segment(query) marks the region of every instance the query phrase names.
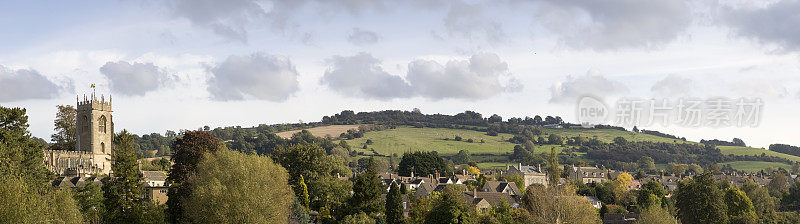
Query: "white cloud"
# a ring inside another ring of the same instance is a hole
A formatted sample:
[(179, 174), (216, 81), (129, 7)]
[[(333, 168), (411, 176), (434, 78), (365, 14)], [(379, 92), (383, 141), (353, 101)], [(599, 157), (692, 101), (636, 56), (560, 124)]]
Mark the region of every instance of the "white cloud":
[(550, 103), (577, 103), (578, 98), (585, 96), (592, 96), (602, 98), (613, 94), (626, 93), (629, 91), (628, 87), (621, 83), (613, 80), (608, 79), (604, 76), (586, 73), (588, 74), (576, 77), (568, 76), (566, 82), (556, 82), (551, 88), (551, 95)]
[[(455, 98), (468, 99), (483, 99), (500, 94), (500, 93), (516, 91), (522, 88), (521, 84), (514, 83), (515, 79), (508, 71), (508, 67), (507, 63), (501, 60), (498, 55), (491, 53), (481, 53), (471, 56), (469, 60), (451, 60), (443, 65), (435, 61), (427, 60), (416, 60), (409, 63), (407, 79), (414, 89), (416, 93), (422, 96), (433, 99)], [(502, 77), (508, 77), (511, 82), (501, 83)]]
[(51, 99), (57, 97), (62, 90), (72, 91), (73, 87), (71, 82), (67, 82), (60, 86), (49, 80), (37, 71), (30, 69), (20, 69), (16, 70), (0, 65), (0, 102), (11, 102), (32, 99)]
[(359, 28), (354, 28), (349, 34), (347, 38), (348, 42), (355, 45), (366, 45), (373, 44), (377, 43), (380, 39), (380, 37), (377, 33), (367, 30), (363, 30)]
[(250, 97), (260, 100), (276, 101), (277, 102), (283, 101), (298, 91), (298, 72), (290, 60), (285, 57), (257, 53), (243, 56), (231, 55), (222, 63), (207, 69), (213, 75), (208, 82), (208, 91), (212, 94), (212, 99), (224, 101), (237, 100), (243, 100)]
[(117, 62), (108, 62), (98, 70), (109, 80), (110, 88), (113, 92), (133, 96), (139, 95), (140, 96), (150, 91), (156, 90), (168, 80), (167, 74), (158, 67), (150, 63), (131, 63), (123, 61)]
[(327, 60), (331, 66), (325, 73), (320, 82), (336, 91), (344, 94), (366, 98), (388, 99), (410, 97), (412, 94), (412, 89), (401, 77), (389, 74), (380, 67), (380, 61), (369, 54), (365, 53), (361, 53), (356, 55), (348, 57), (340, 56), (335, 56)]

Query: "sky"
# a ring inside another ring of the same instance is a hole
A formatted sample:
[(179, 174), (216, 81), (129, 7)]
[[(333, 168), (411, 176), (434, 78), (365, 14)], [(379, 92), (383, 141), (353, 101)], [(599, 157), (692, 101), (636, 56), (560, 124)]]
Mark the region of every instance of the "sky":
[[(585, 96), (593, 96), (613, 111), (624, 99), (667, 100), (674, 105), (682, 99), (758, 99), (762, 102), (755, 125), (716, 125), (638, 124), (639, 129), (656, 130), (693, 140), (740, 138), (753, 147), (765, 147), (773, 143), (800, 145), (795, 129), (800, 123), (800, 22), (800, 1), (751, 1), (511, 0), (476, 1), (464, 0), (307, 0), (287, 1), (265, 0), (195, 0), (123, 1), (2, 1), (0, 9), (0, 107), (26, 107), (33, 136), (50, 139), (57, 105), (75, 103), (76, 96), (93, 93), (113, 96), (115, 128), (143, 134), (208, 126), (216, 127), (320, 121), (322, 117), (345, 110), (364, 111), (420, 109), (424, 113), (456, 114), (470, 109), (488, 116), (495, 113), (505, 118), (544, 115), (561, 116), (567, 122), (579, 123), (577, 104)], [(631, 129), (631, 123), (618, 124)]]

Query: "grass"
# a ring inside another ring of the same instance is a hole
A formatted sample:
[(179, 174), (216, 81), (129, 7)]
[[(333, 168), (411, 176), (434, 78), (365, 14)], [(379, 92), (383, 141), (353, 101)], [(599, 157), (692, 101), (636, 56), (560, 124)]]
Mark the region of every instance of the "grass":
[[(329, 126), (324, 126), (305, 129), (304, 130), (308, 130), (313, 135), (317, 137), (325, 137), (330, 136), (335, 138), (340, 136), (341, 133), (345, 133), (348, 130), (353, 129), (357, 130), (359, 125), (331, 125)], [(293, 134), (303, 130), (292, 130), (294, 131), (288, 131), (276, 133), (279, 136), (285, 138), (291, 138)]]
[(675, 139), (640, 133), (610, 129), (545, 129), (544, 131), (547, 135), (552, 134), (556, 134), (566, 138), (580, 136), (582, 137), (595, 138), (595, 137), (604, 142), (609, 143), (613, 142), (613, 139), (617, 137), (622, 137), (629, 141), (640, 142), (644, 141), (673, 143), (682, 143), (697, 144), (694, 142), (684, 141), (679, 139)]
[(744, 155), (761, 155), (762, 153), (768, 156), (775, 156), (788, 159), (795, 162), (800, 161), (800, 157), (781, 153), (776, 152), (763, 149), (747, 147), (739, 146), (717, 146), (723, 154)]
[[(502, 154), (513, 151), (514, 144), (505, 141), (514, 136), (509, 134), (500, 134), (497, 136), (489, 136), (482, 132), (461, 129), (427, 128), (399, 127), (395, 129), (389, 129), (382, 131), (366, 132), (364, 137), (347, 141), (349, 145), (355, 148), (360, 148), (368, 140), (372, 140), (373, 144), (367, 146), (382, 155), (391, 155), (393, 152), (402, 155), (403, 152), (412, 151), (436, 151), (442, 155), (450, 155), (455, 154), (460, 150), (466, 150), (473, 154)], [(463, 137), (462, 141), (454, 141), (455, 136)], [(474, 143), (468, 143), (466, 139), (473, 139)], [(479, 143), (482, 139), (486, 143)], [(448, 137), (451, 140), (443, 140)]]
[(774, 162), (752, 161), (733, 161), (735, 162), (720, 163), (723, 164), (727, 164), (731, 165), (734, 169), (747, 172), (757, 172), (763, 169), (770, 168), (768, 167), (783, 168), (789, 170), (791, 169), (791, 165), (787, 164)]
[[(478, 163), (478, 168), (483, 171), (484, 170), (491, 170), (496, 169), (505, 170), (507, 163), (503, 162), (487, 162), (483, 163)], [(509, 163), (509, 165), (515, 165), (515, 163)]]

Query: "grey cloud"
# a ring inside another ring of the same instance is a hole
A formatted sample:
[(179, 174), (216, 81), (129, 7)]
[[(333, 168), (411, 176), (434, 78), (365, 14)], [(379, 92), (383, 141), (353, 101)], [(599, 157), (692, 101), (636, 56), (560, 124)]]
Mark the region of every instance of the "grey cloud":
[(394, 98), (410, 97), (413, 94), (411, 88), (401, 77), (389, 74), (380, 67), (380, 61), (369, 54), (365, 53), (361, 53), (350, 57), (335, 56), (328, 60), (332, 67), (327, 70), (321, 80), (321, 82), (336, 91), (347, 95), (360, 96), (363, 98), (375, 98), (384, 100)]
[(359, 29), (360, 28), (354, 28), (350, 33), (347, 38), (347, 40), (351, 43), (355, 45), (364, 45), (373, 44), (377, 43), (380, 38), (380, 36), (376, 33), (371, 31)]
[(688, 96), (692, 91), (694, 89), (692, 80), (687, 78), (682, 77), (677, 75), (670, 74), (663, 79), (657, 82), (651, 87), (651, 91), (659, 96), (665, 96), (663, 97), (672, 96)]
[(505, 35), (501, 24), (486, 17), (483, 6), (476, 4), (470, 4), (460, 1), (453, 1), (447, 14), (444, 19), (444, 24), (450, 35), (456, 35), (471, 38), (484, 38), (488, 41), (493, 42), (501, 41), (505, 39)]
[(147, 92), (158, 89), (162, 84), (168, 80), (166, 73), (151, 63), (132, 63), (121, 61), (117, 62), (108, 62), (102, 66), (99, 70), (109, 81), (110, 87), (113, 92), (119, 93), (124, 95), (139, 96), (143, 95)]
[(791, 0), (785, 1), (778, 1), (762, 8), (725, 9), (723, 15), (724, 21), (731, 27), (735, 34), (740, 36), (754, 39), (764, 43), (776, 44), (784, 50), (800, 50), (800, 17), (797, 15), (800, 8), (800, 1)]
[(266, 100), (279, 102), (285, 100), (292, 95), (299, 89), (297, 80), (298, 74), (294, 66), (288, 58), (277, 56), (267, 55), (256, 53), (256, 54), (241, 56), (231, 55), (222, 63), (206, 69), (213, 75), (208, 81), (208, 91), (211, 93), (212, 99), (221, 101), (242, 100), (249, 96), (260, 100)]
[(73, 88), (71, 82), (67, 82), (63, 87), (49, 80), (37, 71), (30, 69), (24, 69), (14, 70), (0, 65), (0, 102), (11, 102), (32, 99), (51, 99), (57, 97), (60, 91)]
[(537, 0), (541, 2), (546, 2), (539, 11), (540, 19), (544, 20), (544, 26), (558, 34), (563, 42), (567, 45), (576, 48), (589, 48), (597, 50), (610, 50), (622, 48), (649, 47), (658, 46), (676, 39), (689, 25), (692, 19), (691, 11), (686, 2), (681, 0), (653, 1), (617, 0), (598, 1), (594, 0)]
[[(367, 53), (363, 53), (350, 57), (335, 56), (328, 61), (333, 65), (326, 72), (320, 82), (338, 92), (363, 98), (375, 98), (384, 100), (395, 98), (404, 98), (416, 96), (437, 100), (446, 98), (461, 99), (485, 99), (502, 93), (519, 91), (522, 87), (512, 75), (508, 73), (508, 65), (495, 54), (487, 53), (473, 55), (469, 60), (452, 60), (443, 65), (435, 61), (427, 60), (416, 60), (409, 63), (406, 80), (399, 76), (390, 74), (382, 69), (379, 65), (380, 61)], [(508, 82), (502, 82), (505, 77)]]
[(551, 103), (576, 103), (579, 98), (585, 96), (605, 97), (605, 96), (622, 93), (626, 93), (629, 91), (627, 86), (619, 82), (612, 80), (600, 75), (587, 74), (577, 77), (567, 76), (567, 80), (564, 82), (556, 82), (551, 88), (552, 96), (550, 100)]
[(186, 18), (194, 24), (198, 26), (205, 27), (210, 29), (219, 35), (243, 42), (247, 42), (247, 33), (246, 26), (253, 20), (267, 15), (260, 1), (250, 0), (233, 0), (229, 1), (213, 0), (170, 0), (169, 4), (175, 16)]

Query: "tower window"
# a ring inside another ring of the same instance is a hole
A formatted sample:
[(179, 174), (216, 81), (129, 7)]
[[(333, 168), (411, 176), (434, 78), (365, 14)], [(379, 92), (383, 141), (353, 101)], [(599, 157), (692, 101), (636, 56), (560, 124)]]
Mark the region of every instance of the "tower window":
[(102, 141), (100, 145), (101, 145), (101, 152), (105, 154), (105, 145)]
[(105, 116), (101, 116), (99, 119), (99, 128), (102, 133), (106, 133), (106, 125), (107, 121)]
[(83, 119), (83, 128), (82, 126), (83, 131), (89, 131), (89, 121), (88, 116), (84, 116)]

